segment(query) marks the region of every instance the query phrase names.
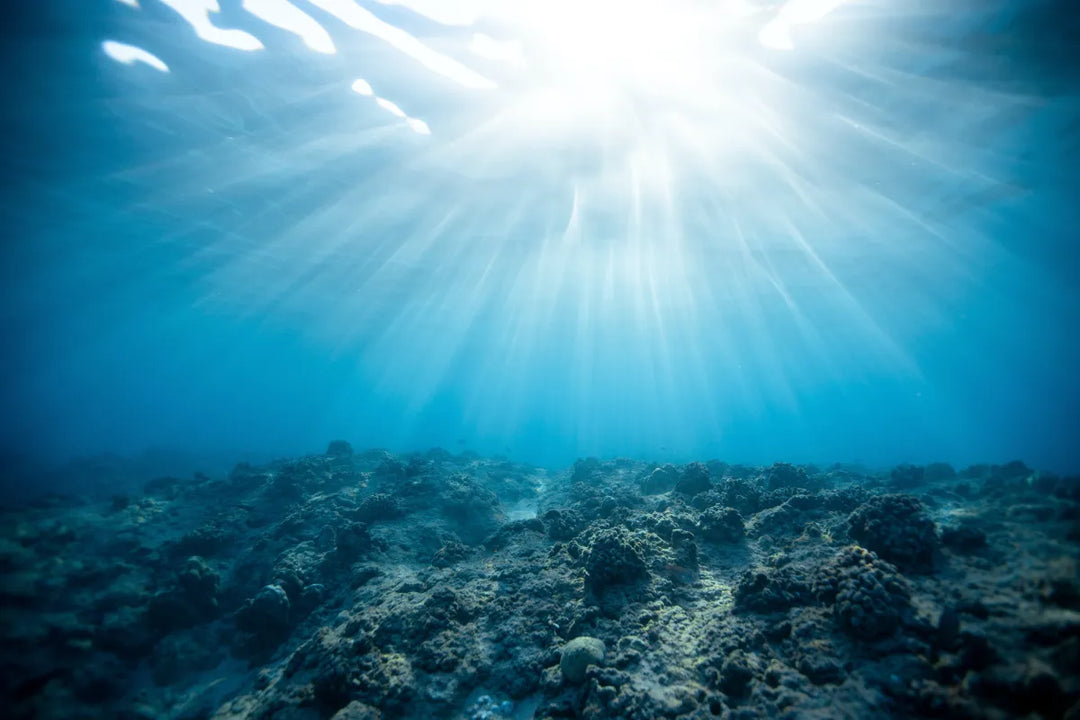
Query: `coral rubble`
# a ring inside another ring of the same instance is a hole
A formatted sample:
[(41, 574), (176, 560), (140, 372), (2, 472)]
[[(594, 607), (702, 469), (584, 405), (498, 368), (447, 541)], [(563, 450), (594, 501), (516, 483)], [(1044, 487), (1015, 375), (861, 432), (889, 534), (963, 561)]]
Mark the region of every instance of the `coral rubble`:
[(1, 689), (7, 718), (162, 718), (178, 720), (604, 719), (951, 717), (979, 720), (1080, 717), (1079, 481), (1035, 473), (1021, 463), (956, 470), (947, 465), (903, 466), (879, 474), (848, 467), (738, 466), (714, 461), (683, 466), (587, 459), (562, 472), (438, 450), (399, 457), (334, 440), (325, 454), (259, 465), (240, 464), (227, 477), (149, 478), (142, 491), (56, 498), (0, 511)]

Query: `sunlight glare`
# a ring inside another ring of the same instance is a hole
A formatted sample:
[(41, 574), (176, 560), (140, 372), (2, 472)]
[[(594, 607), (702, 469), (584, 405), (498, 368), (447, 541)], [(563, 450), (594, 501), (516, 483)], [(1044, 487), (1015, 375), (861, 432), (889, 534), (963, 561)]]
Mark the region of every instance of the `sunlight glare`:
[(794, 50), (794, 44), (790, 32), (793, 26), (810, 24), (818, 21), (849, 0), (789, 0), (780, 10), (774, 18), (762, 28), (759, 34), (759, 40), (762, 45), (775, 49), (786, 50)]
[(123, 64), (129, 65), (140, 62), (162, 72), (168, 72), (169, 68), (161, 59), (149, 52), (139, 47), (111, 40), (103, 41), (102, 47), (105, 53), (111, 58)]
[(705, 51), (702, 34), (702, 14), (685, 3), (665, 3), (654, 0), (551, 0), (524, 4), (517, 19), (524, 31), (533, 35), (541, 61), (564, 79), (574, 78), (581, 85), (597, 87), (614, 84), (625, 89), (652, 91), (664, 86), (699, 76)]
[(318, 22), (287, 0), (244, 0), (242, 6), (248, 12), (266, 22), (293, 33), (300, 37), (308, 47), (317, 52), (325, 54), (334, 54), (336, 50), (330, 35)]
[(406, 113), (397, 105), (391, 101), (378, 97), (376, 99), (376, 104), (397, 117), (404, 119), (407, 117)]
[(369, 10), (362, 7), (353, 0), (311, 0), (312, 4), (337, 18), (350, 27), (377, 37), (415, 60), (428, 69), (471, 89), (495, 89), (495, 83), (443, 53), (437, 52), (409, 33), (380, 19)]
[(416, 133), (423, 135), (430, 135), (431, 131), (427, 123), (422, 120), (408, 116), (397, 104), (385, 98), (376, 95), (370, 84), (362, 79), (355, 79), (350, 88), (358, 95), (374, 98), (376, 105), (392, 115), (405, 121), (408, 127)]
[[(675, 145), (690, 155), (701, 154), (686, 138), (715, 136), (725, 151), (731, 139), (743, 133), (740, 125), (748, 117), (743, 105), (754, 84), (753, 36), (746, 2), (703, 3), (692, 0), (524, 0), (492, 8), (485, 18), (501, 37), (518, 39), (522, 47), (524, 79), (496, 124), (503, 135), (555, 141), (586, 141), (617, 163), (615, 155), (644, 144)], [(723, 118), (725, 132), (713, 133), (717, 118)]]
[(515, 40), (507, 41), (501, 41), (483, 33), (475, 33), (469, 46), (470, 51), (474, 54), (487, 59), (506, 63), (513, 66), (522, 66), (526, 64), (521, 43)]
[(200, 38), (210, 43), (247, 51), (263, 50), (264, 45), (254, 36), (244, 31), (236, 29), (223, 29), (216, 26), (210, 21), (210, 15), (220, 13), (220, 7), (217, 0), (161, 0), (162, 4), (171, 8), (188, 22)]
[(415, 118), (407, 117), (406, 122), (411, 129), (418, 134), (425, 135), (430, 135), (431, 133), (429, 126), (422, 120)]
[(487, 7), (491, 4), (491, 0), (376, 0), (380, 5), (401, 6), (407, 8), (413, 12), (440, 24), (448, 26), (467, 27), (476, 23)]

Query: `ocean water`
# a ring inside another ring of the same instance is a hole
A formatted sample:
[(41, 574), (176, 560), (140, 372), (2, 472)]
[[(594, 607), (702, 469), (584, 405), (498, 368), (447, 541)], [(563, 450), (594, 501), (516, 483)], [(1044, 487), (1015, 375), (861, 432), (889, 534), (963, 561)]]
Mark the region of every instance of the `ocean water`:
[(439, 446), (561, 467), (585, 456), (752, 462), (973, 463), (1015, 460), (1060, 473), (1080, 469), (1080, 345), (1077, 22), (1065, 3), (949, 0), (945, 2), (648, 2), (320, 1), (58, 0), (12, 4), (2, 46), (9, 77), (4, 92), (2, 390), (1, 440), (8, 456), (51, 462), (109, 452), (133, 456), (153, 448), (235, 459), (320, 451), (331, 437), (402, 451)]
[(1077, 9), (1059, 0), (48, 0), (6, 3), (0, 30), (0, 229), (0, 717), (4, 720), (799, 720), (1080, 718), (1080, 32)]

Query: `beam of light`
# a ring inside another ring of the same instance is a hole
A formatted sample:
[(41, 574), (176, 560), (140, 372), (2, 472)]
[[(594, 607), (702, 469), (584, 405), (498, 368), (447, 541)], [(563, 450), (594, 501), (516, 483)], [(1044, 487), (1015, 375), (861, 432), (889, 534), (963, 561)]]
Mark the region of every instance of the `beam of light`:
[(139, 4), (138, 0), (117, 0), (120, 2), (131, 7), (135, 8), (139, 8)]
[[(641, 448), (650, 436), (754, 438), (739, 425), (807, 411), (833, 383), (924, 383), (911, 340), (950, 322), (943, 298), (978, 283), (977, 262), (994, 243), (975, 229), (960, 229), (936, 189), (1021, 189), (993, 184), (1006, 157), (988, 129), (976, 141), (969, 131), (1028, 108), (1023, 98), (984, 90), (965, 80), (922, 77), (909, 69), (933, 50), (909, 39), (872, 38), (807, 55), (797, 73), (768, 48), (800, 49), (789, 31), (827, 17), (839, 0), (795, 0), (771, 9), (744, 2), (717, 3), (647, 0), (514, 1), (385, 0), (452, 27), (423, 42), (348, 0), (311, 0), (349, 27), (325, 23), (342, 48), (351, 27), (379, 38), (430, 70), (469, 88), (495, 85), (450, 57), (475, 57), (499, 63), (499, 91), (485, 95), (483, 108), (433, 141), (397, 144), (402, 126), (428, 136), (428, 124), (407, 114), (406, 88), (356, 79), (351, 90), (395, 120), (358, 129), (304, 118), (289, 126), (288, 146), (267, 154), (261, 137), (244, 137), (165, 162), (191, 163), (164, 203), (215, 188), (219, 198), (259, 182), (281, 189), (263, 210), (247, 211), (234, 234), (223, 233), (206, 254), (224, 258), (204, 279), (210, 301), (288, 320), (336, 350), (356, 353), (366, 382), (419, 410), (450, 387), (463, 398), (468, 421), (497, 437), (512, 435), (539, 415), (586, 447), (613, 435)], [(315, 199), (302, 191), (311, 176), (340, 169), (348, 179)], [(566, 402), (537, 400), (536, 386), (564, 388)], [(882, 42), (881, 51), (863, 64), (854, 50), (863, 42)], [(385, 161), (376, 173), (363, 163), (374, 155)], [(949, 113), (936, 112), (947, 96)]]
[(192, 26), (198, 37), (210, 43), (245, 51), (263, 50), (264, 46), (260, 40), (251, 34), (239, 29), (222, 29), (213, 24), (210, 15), (220, 13), (220, 7), (217, 0), (160, 0), (163, 4), (171, 8)]
[(161, 72), (168, 72), (169, 68), (161, 59), (144, 49), (133, 45), (107, 40), (102, 43), (103, 50), (109, 57), (123, 64), (130, 65), (137, 62), (145, 64)]
[(293, 33), (300, 37), (307, 46), (317, 52), (325, 54), (334, 54), (336, 50), (330, 35), (318, 22), (287, 0), (244, 0), (242, 7), (251, 14), (269, 23)]
[(337, 18), (352, 28), (375, 36), (412, 58), (428, 69), (471, 89), (492, 89), (496, 87), (495, 83), (451, 58), (430, 48), (411, 34), (378, 18), (370, 11), (361, 7), (353, 0), (310, 0), (312, 4)]

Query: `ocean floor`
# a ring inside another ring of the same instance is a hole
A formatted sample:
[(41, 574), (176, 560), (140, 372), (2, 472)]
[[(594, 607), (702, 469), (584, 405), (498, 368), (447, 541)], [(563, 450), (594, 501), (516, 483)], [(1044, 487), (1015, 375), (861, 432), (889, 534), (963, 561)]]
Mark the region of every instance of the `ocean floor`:
[(124, 494), (56, 495), (0, 511), (0, 698), (6, 718), (365, 720), (408, 718), (491, 720), (567, 718), (986, 718), (1080, 718), (1080, 480), (1035, 472), (1020, 463), (955, 470), (944, 463), (873, 473), (854, 467), (740, 466), (714, 462), (674, 466), (626, 460), (581, 460), (568, 470), (550, 471), (470, 454), (359, 452), (336, 440), (324, 455), (237, 467), (225, 477), (155, 478)]

